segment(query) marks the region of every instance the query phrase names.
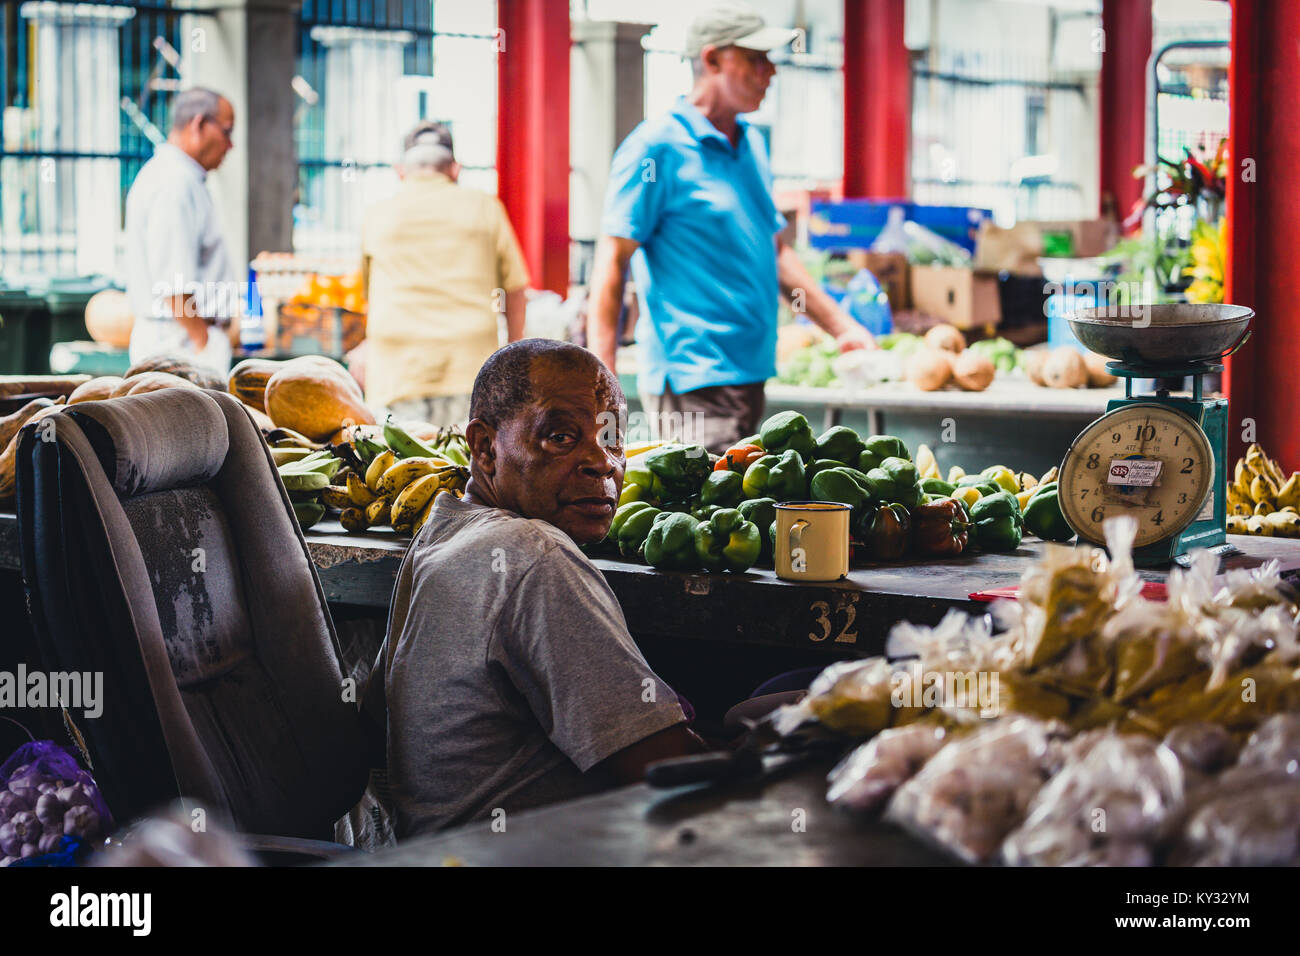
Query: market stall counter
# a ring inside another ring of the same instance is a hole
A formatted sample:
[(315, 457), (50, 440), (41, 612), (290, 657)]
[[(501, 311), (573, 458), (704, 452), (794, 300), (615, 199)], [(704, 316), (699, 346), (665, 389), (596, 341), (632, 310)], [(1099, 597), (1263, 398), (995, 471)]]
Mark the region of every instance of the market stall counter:
[[(1046, 544), (1027, 538), (1011, 553), (968, 553), (955, 557), (855, 565), (845, 580), (819, 583), (797, 583), (779, 579), (772, 570), (756, 567), (742, 574), (662, 571), (643, 564), (608, 558), (594, 558), (619, 600), (634, 636), (640, 635), (813, 650), (840, 657), (879, 654), (892, 625), (901, 620), (934, 625), (951, 609), (974, 611), (982, 605), (969, 597), (974, 593), (1015, 586), (1026, 568)], [(329, 602), (387, 609), (407, 541), (385, 533), (346, 534), (336, 522), (325, 520), (305, 534)], [(1300, 540), (1230, 535), (1230, 542), (1242, 552), (1222, 560), (1221, 570), (1256, 567), (1271, 559), (1279, 560), (1284, 577), (1300, 577)], [(1168, 575), (1162, 568), (1141, 570), (1142, 578), (1160, 583)]]
[(825, 800), (827, 761), (813, 761), (778, 766), (772, 761), (762, 779), (719, 785), (660, 790), (638, 784), (584, 799), (510, 816), (504, 830), (494, 821), (468, 825), (446, 833), (415, 838), (376, 854), (349, 854), (336, 865), (372, 866), (683, 865), (716, 866), (935, 866), (962, 862), (885, 822), (865, 824), (835, 810)]

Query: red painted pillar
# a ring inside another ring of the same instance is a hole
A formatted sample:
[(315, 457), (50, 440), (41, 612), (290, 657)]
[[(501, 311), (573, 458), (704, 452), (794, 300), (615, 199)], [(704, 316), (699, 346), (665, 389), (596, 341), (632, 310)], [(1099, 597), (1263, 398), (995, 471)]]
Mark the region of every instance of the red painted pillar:
[(1099, 160), (1101, 209), (1106, 210), (1108, 197), (1113, 200), (1116, 217), (1122, 221), (1142, 196), (1145, 181), (1132, 177), (1134, 168), (1143, 164), (1146, 138), (1146, 107), (1147, 67), (1153, 43), (1152, 0), (1102, 0), (1102, 23), (1104, 45), (1101, 62), (1099, 109)]
[(1300, 361), (1300, 270), (1295, 267), (1300, 247), (1300, 203), (1293, 185), (1294, 158), (1300, 154), (1300, 59), (1300, 3), (1277, 3), (1270, 0), (1235, 0), (1232, 4), (1230, 85), (1230, 168), (1227, 183), (1227, 278), (1224, 301), (1251, 307), (1256, 313), (1252, 338), (1229, 362), (1224, 385), (1231, 413), (1229, 462), (1243, 454), (1243, 419), (1254, 419), (1258, 441), (1288, 471), (1300, 468), (1300, 387), (1296, 384)]
[(911, 91), (911, 68), (904, 37), (905, 0), (844, 0), (844, 154), (843, 193), (846, 198), (868, 198), (889, 199), (906, 198), (910, 195)]
[(516, 231), (529, 268), (532, 287), (567, 295), (569, 278), (570, 78), (570, 26), (568, 4), (542, 0), (499, 0), (497, 152), (498, 193)]

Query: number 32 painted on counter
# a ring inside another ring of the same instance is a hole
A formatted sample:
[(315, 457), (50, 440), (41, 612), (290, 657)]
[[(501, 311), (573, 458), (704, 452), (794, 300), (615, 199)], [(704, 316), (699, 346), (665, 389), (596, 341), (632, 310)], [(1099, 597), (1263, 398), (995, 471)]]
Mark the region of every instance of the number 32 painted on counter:
[[(829, 603), (825, 601), (816, 601), (810, 606), (815, 615), (815, 623), (821, 626), (822, 632), (820, 636), (815, 633), (809, 633), (808, 638), (814, 642), (821, 642), (827, 640), (830, 636), (834, 625), (830, 618), (831, 609)], [(857, 633), (849, 630), (855, 620), (858, 595), (853, 594), (849, 603), (840, 608), (846, 613), (846, 620), (833, 642), (838, 643), (856, 643)]]

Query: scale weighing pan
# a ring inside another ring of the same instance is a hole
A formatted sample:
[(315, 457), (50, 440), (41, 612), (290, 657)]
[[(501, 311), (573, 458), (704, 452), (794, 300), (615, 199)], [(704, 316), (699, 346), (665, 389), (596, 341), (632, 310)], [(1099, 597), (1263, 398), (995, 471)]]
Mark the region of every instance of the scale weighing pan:
[(1216, 362), (1239, 349), (1248, 337), (1253, 311), (1245, 306), (1213, 304), (1163, 304), (1137, 306), (1146, 310), (1146, 316), (1117, 316), (1115, 305), (1080, 310), (1067, 316), (1068, 323), (1079, 342), (1092, 351), (1130, 366), (1147, 367), (1182, 366)]

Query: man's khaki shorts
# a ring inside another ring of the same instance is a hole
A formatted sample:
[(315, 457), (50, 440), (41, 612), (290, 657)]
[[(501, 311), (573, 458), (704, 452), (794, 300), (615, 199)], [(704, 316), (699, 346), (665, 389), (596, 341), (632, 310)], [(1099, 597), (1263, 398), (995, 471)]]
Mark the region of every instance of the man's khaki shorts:
[(441, 427), (456, 425), (463, 429), (468, 421), (470, 402), (470, 395), (450, 395), (446, 396), (431, 396), (400, 400), (391, 403), (386, 410), (397, 422), (412, 421), (424, 422)]
[(763, 382), (754, 384), (708, 387), (679, 394), (666, 385), (663, 395), (641, 393), (640, 398), (650, 424), (651, 433), (657, 438), (702, 445), (715, 454), (721, 454), (739, 440), (756, 432), (763, 418), (765, 403)]

